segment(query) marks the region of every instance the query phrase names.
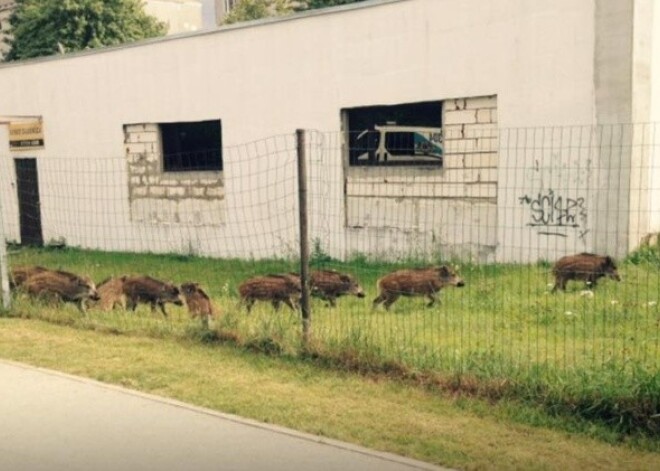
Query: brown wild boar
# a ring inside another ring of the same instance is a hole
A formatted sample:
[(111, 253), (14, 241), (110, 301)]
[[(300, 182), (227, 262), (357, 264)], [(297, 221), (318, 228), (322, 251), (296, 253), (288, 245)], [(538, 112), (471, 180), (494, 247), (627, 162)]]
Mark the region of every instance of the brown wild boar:
[(241, 303), (245, 305), (249, 314), (252, 307), (257, 300), (262, 301), (270, 301), (273, 307), (278, 310), (282, 302), (295, 311), (299, 303), (302, 291), (299, 277), (291, 274), (270, 274), (272, 275), (259, 276), (251, 278), (243, 282), (239, 287), (239, 291)]
[(364, 298), (365, 296), (363, 289), (357, 281), (350, 275), (331, 270), (316, 270), (310, 272), (310, 294), (315, 297), (322, 299), (328, 302), (330, 306), (336, 307), (336, 298), (348, 294), (353, 295), (359, 298)]
[(436, 300), (436, 293), (446, 286), (464, 287), (464, 282), (453, 270), (444, 265), (439, 267), (433, 267), (401, 270), (393, 272), (379, 279), (377, 283), (379, 294), (373, 301), (373, 308), (377, 307), (380, 303), (384, 303), (386, 310), (401, 296), (426, 296), (430, 301), (426, 307), (432, 306)]
[(179, 288), (172, 284), (155, 279), (148, 276), (134, 276), (125, 278), (123, 286), (123, 290), (126, 296), (127, 308), (135, 310), (139, 302), (149, 304), (153, 313), (158, 305), (164, 317), (168, 317), (165, 308), (165, 303), (172, 303), (179, 306), (183, 305)]
[(30, 277), (36, 274), (43, 273), (51, 270), (41, 266), (20, 266), (12, 269), (10, 273), (9, 280), (10, 289), (14, 289), (19, 287)]
[(212, 303), (211, 302), (209, 297), (199, 285), (198, 283), (187, 282), (181, 285), (181, 291), (183, 295), (190, 314), (192, 318), (200, 317), (203, 321), (205, 319), (207, 320), (214, 317), (216, 312)]
[(125, 310), (127, 305), (126, 295), (124, 291), (124, 284), (126, 280), (126, 275), (121, 277), (113, 277), (103, 280), (97, 287), (97, 289), (100, 299), (95, 306), (104, 311), (108, 311), (119, 307)]
[(99, 297), (94, 284), (89, 278), (62, 271), (52, 271), (48, 270), (31, 276), (23, 282), (23, 287), (27, 293), (33, 296), (51, 300), (75, 303), (81, 312), (85, 312), (86, 308), (85, 303), (89, 300), (98, 301)]
[(581, 253), (575, 255), (565, 256), (559, 259), (554, 265), (552, 271), (555, 278), (555, 284), (552, 290), (553, 294), (558, 288), (564, 291), (566, 290), (566, 285), (569, 280), (581, 280), (585, 282), (588, 288), (595, 288), (599, 278), (606, 276), (617, 281), (621, 281), (617, 268), (613, 260), (610, 256), (603, 256), (590, 253)]

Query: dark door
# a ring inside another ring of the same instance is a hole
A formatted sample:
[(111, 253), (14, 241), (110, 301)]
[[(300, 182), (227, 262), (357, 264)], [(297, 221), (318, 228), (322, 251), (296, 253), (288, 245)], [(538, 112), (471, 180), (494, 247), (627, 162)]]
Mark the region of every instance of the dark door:
[(20, 159), (15, 159), (20, 228), (21, 245), (43, 245), (43, 240), (41, 222), (39, 189), (36, 159), (32, 158), (24, 158)]

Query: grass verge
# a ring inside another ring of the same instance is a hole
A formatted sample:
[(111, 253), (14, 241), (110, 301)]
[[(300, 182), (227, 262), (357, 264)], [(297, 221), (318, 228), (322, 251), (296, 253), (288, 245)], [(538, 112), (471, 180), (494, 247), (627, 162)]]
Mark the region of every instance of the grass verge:
[(511, 402), (494, 404), (470, 398), (445, 396), (382, 377), (367, 378), (347, 373), (320, 368), (308, 362), (288, 358), (264, 356), (222, 345), (211, 346), (189, 341), (128, 335), (112, 335), (102, 332), (73, 329), (36, 320), (0, 318), (0, 357), (82, 376), (176, 399), (210, 408), (411, 457), (438, 464), (465, 469), (660, 469), (660, 454), (627, 446), (609, 444), (577, 434), (521, 424), (518, 420), (523, 414), (545, 426), (556, 420), (540, 411)]
[[(648, 249), (619, 264), (625, 283), (603, 280), (596, 290), (584, 290), (582, 284), (572, 282), (567, 293), (550, 294), (547, 263), (524, 265), (507, 264), (477, 265), (465, 264), (459, 268), (467, 287), (442, 291), (442, 305), (428, 310), (421, 299), (401, 299), (388, 311), (371, 309), (368, 300), (375, 296), (375, 280), (383, 274), (414, 262), (394, 264), (357, 258), (346, 263), (323, 258), (322, 265), (355, 274), (365, 287), (367, 300), (344, 296), (336, 309), (325, 308), (319, 300), (313, 300), (312, 324), (313, 342), (305, 354), (317, 363), (342, 370), (404, 378), (407, 382), (495, 400), (524, 402), (562, 420), (576, 416), (586, 420), (608, 440), (652, 441), (660, 438), (660, 274), (657, 263), (659, 251)], [(18, 294), (11, 315), (102, 331), (174, 339), (221, 340), (249, 350), (295, 358), (301, 353), (300, 315), (285, 309), (275, 313), (269, 304), (258, 304), (249, 316), (237, 306), (237, 286), (248, 277), (258, 274), (296, 270), (291, 260), (225, 260), (168, 255), (113, 253), (67, 249), (22, 249), (10, 256), (11, 265), (41, 264), (91, 276), (97, 281), (111, 275), (143, 273), (175, 282), (199, 281), (223, 313), (211, 332), (197, 332), (184, 309), (172, 307), (167, 320), (141, 307), (136, 313), (91, 311), (84, 317), (70, 306), (45, 306)]]

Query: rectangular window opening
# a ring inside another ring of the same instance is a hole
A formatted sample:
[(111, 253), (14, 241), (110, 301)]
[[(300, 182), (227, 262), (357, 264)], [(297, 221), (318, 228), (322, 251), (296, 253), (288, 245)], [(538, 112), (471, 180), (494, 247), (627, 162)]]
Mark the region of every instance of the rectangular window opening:
[(347, 120), (347, 132), (349, 166), (407, 166), (411, 165), (442, 166), (443, 162), (442, 118), (442, 101), (437, 101), (391, 105), (383, 105), (352, 108), (342, 110)]
[(222, 143), (221, 120), (207, 120), (209, 121), (166, 123), (159, 124), (162, 144), (163, 164), (163, 172), (204, 171), (219, 171), (223, 170), (222, 153)]

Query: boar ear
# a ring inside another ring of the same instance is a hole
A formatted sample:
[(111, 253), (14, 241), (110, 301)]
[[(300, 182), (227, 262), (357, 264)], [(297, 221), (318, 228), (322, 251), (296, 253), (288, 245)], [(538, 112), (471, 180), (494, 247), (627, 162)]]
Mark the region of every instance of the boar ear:
[(350, 282), (352, 281), (350, 276), (345, 274), (341, 274), (340, 276), (340, 280), (344, 282)]

